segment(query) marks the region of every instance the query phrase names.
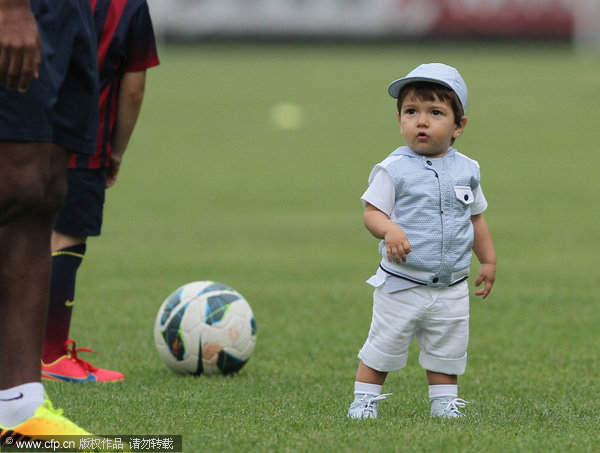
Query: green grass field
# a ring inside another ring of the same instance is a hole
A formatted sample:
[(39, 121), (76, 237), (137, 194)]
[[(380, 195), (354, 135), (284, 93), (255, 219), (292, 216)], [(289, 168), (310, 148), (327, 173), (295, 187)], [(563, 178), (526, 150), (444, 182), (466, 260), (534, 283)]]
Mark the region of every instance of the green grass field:
[[(598, 384), (600, 341), (600, 280), (597, 267), (600, 245), (599, 127), (598, 122), (600, 59), (575, 56), (567, 47), (534, 45), (451, 45), (205, 45), (161, 48), (161, 65), (149, 72), (146, 101), (117, 185), (108, 192), (103, 236), (89, 241), (87, 258), (80, 270), (71, 336), (100, 353), (89, 359), (96, 365), (122, 370), (127, 380), (113, 385), (46, 384), (52, 399), (75, 421), (97, 434), (182, 434), (185, 452), (323, 452), (365, 451), (450, 452), (592, 452), (600, 449)], [(370, 321), (372, 289), (363, 282), (377, 269), (377, 241), (363, 228), (360, 199), (372, 166), (401, 144), (393, 100), (386, 93), (387, 84), (419, 64), (439, 60), (458, 67), (469, 86), (469, 125), (455, 147), (479, 162), (489, 208), (486, 213), (498, 254), (497, 282), (488, 300), (472, 297), (469, 360), (466, 374), (460, 378), (460, 396), (472, 402), (465, 410), (470, 417), (452, 421), (430, 420), (426, 381), (414, 345), (407, 369), (390, 375), (384, 389), (394, 395), (380, 405), (380, 418), (361, 422), (347, 420), (357, 363), (356, 355), (366, 337)], [(161, 363), (153, 343), (153, 322), (163, 298), (180, 285), (193, 280), (217, 280), (235, 287), (252, 303), (258, 326), (258, 343), (251, 362), (234, 378), (179, 377)], [(297, 130), (278, 130), (269, 123), (269, 109), (280, 102), (296, 103), (304, 110), (304, 124)]]

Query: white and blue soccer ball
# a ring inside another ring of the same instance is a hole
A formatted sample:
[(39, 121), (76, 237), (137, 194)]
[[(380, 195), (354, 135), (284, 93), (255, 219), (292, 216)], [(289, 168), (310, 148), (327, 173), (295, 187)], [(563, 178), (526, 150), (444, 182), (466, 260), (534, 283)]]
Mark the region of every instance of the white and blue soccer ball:
[(252, 355), (256, 344), (256, 324), (251, 307), (244, 297), (234, 289), (221, 283), (210, 281), (197, 281), (183, 285), (168, 296), (159, 309), (155, 322), (154, 337), (159, 355), (169, 369), (180, 374), (205, 375), (231, 374), (240, 370), (248, 361)]

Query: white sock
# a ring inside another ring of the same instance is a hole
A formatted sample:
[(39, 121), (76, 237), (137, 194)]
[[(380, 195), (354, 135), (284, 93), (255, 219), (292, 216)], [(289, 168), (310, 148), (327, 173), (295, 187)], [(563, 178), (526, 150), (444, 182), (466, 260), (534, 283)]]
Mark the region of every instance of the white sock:
[(456, 398), (458, 394), (458, 385), (429, 385), (429, 396), (430, 400), (435, 398), (444, 397), (451, 397)]
[(44, 403), (44, 388), (42, 383), (38, 382), (24, 384), (4, 390), (0, 390), (0, 426), (7, 428), (12, 428), (22, 423), (33, 416), (36, 409)]
[(367, 394), (375, 396), (379, 396), (382, 391), (382, 385), (373, 384), (355, 381), (355, 387), (354, 394)]

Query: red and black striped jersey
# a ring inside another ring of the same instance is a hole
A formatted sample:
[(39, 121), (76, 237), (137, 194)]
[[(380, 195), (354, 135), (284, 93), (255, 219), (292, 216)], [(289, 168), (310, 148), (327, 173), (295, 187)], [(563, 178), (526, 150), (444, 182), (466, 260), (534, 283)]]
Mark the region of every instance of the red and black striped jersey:
[(98, 134), (95, 155), (91, 156), (74, 153), (69, 164), (69, 168), (88, 169), (106, 168), (111, 151), (111, 140), (116, 119), (119, 84), (124, 73), (142, 71), (159, 64), (153, 27), (146, 0), (91, 0), (98, 43), (98, 61), (100, 96)]

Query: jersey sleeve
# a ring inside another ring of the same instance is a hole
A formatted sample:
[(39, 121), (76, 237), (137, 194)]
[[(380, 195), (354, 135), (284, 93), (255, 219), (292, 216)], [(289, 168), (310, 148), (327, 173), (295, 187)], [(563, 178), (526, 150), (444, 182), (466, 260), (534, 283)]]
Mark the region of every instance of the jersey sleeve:
[(123, 68), (125, 72), (133, 72), (142, 71), (159, 64), (154, 31), (147, 3), (143, 1), (133, 16), (132, 16), (128, 33), (127, 53), (126, 62)]

